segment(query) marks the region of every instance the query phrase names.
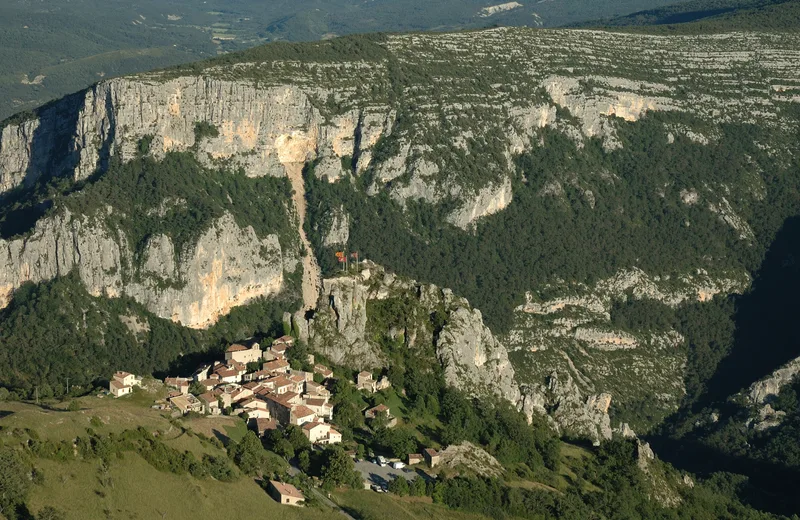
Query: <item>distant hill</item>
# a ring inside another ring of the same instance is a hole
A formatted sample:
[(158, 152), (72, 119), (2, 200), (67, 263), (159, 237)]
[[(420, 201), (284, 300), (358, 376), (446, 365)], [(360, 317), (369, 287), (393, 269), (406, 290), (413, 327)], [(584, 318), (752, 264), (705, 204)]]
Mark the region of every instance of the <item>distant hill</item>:
[(668, 33), (691, 33), (695, 34), (707, 32), (735, 30), (766, 30), (795, 31), (800, 30), (800, 1), (796, 0), (694, 0), (692, 1), (638, 12), (623, 16), (575, 24), (576, 27), (621, 27), (661, 31)]
[(141, 0), (134, 3), (117, 0), (56, 0), (45, 2), (7, 0), (0, 3), (0, 120), (83, 88), (102, 79), (150, 70), (188, 62), (273, 41), (313, 41), (352, 33), (452, 30), (482, 28), (494, 25), (513, 26), (553, 26), (624, 14), (665, 5), (675, 0), (560, 0), (547, 2), (491, 0), (377, 0), (366, 2), (359, 0), (271, 0), (267, 2), (252, 0)]

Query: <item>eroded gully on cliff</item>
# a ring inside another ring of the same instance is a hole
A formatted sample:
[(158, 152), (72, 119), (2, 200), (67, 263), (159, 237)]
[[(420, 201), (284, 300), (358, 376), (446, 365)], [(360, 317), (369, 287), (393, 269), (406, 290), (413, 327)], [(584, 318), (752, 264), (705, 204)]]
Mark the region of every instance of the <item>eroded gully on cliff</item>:
[(306, 205), (302, 163), (288, 163), (284, 165), (293, 190), (292, 200), (298, 214), (298, 232), (302, 243), (305, 249), (305, 254), (302, 259), (303, 264), (302, 293), (304, 310), (311, 310), (315, 308), (321, 289), (321, 271), (318, 265), (311, 245), (304, 230), (304, 223), (306, 215)]

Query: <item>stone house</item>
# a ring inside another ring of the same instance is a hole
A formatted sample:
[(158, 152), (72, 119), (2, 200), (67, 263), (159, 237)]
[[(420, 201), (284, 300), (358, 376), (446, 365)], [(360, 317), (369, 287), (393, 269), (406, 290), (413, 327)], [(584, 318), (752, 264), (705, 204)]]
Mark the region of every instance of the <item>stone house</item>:
[(283, 359), (279, 359), (277, 360), (264, 363), (262, 369), (274, 375), (288, 375), (290, 371), (290, 366), (289, 362)]
[(306, 382), (305, 387), (305, 391), (307, 395), (323, 398), (327, 401), (331, 395), (330, 391), (323, 385), (312, 381), (313, 382)]
[(121, 383), (116, 379), (112, 379), (109, 383), (109, 392), (116, 398), (124, 396), (129, 394), (133, 391), (131, 386), (126, 386)]
[(331, 427), (331, 425), (323, 422), (310, 422), (302, 425), (302, 429), (303, 433), (309, 440), (313, 444), (334, 444), (342, 442), (342, 435)]
[(285, 505), (299, 506), (304, 499), (303, 494), (295, 487), (291, 484), (270, 480), (268, 488), (271, 496), (279, 503)]
[(302, 377), (303, 381), (306, 382), (313, 381), (314, 373), (300, 370), (290, 370), (290, 377)]
[(177, 389), (181, 393), (185, 395), (189, 393), (190, 379), (186, 378), (176, 377), (169, 377), (164, 380), (165, 385), (169, 387)]
[(273, 380), (267, 380), (268, 384), (272, 384), (272, 388), (275, 393), (279, 395), (292, 391), (296, 388), (296, 384), (287, 378), (282, 376), (276, 378)]
[(247, 413), (250, 419), (255, 418), (270, 419), (271, 417), (266, 401), (258, 398), (249, 398), (239, 403), (235, 411), (236, 414)]
[(170, 403), (181, 413), (185, 415), (190, 412), (202, 412), (203, 408), (203, 404), (194, 396), (190, 394), (185, 395), (180, 395), (170, 399)]
[(234, 368), (225, 366), (221, 368), (216, 369), (214, 373), (218, 376), (221, 382), (226, 383), (236, 383), (240, 382), (242, 377), (238, 370)]
[(315, 374), (320, 374), (323, 379), (328, 379), (333, 377), (333, 371), (326, 366), (319, 364), (315, 364), (313, 370)]
[(203, 412), (210, 415), (219, 415), (221, 411), (218, 398), (213, 392), (207, 392), (197, 397), (202, 404)]
[(425, 460), (431, 468), (433, 468), (438, 465), (441, 461), (441, 457), (440, 453), (435, 450), (430, 448), (426, 448), (423, 452), (423, 456)]
[(132, 391), (133, 386), (139, 386), (141, 383), (141, 379), (130, 373), (122, 371), (117, 371), (112, 377), (109, 383), (109, 392), (116, 398), (130, 394)]
[(331, 420), (333, 417), (333, 407), (326, 399), (320, 398), (306, 398), (304, 404), (309, 408), (314, 411), (318, 418)]
[(269, 351), (271, 355), (272, 355), (274, 359), (285, 359), (286, 355), (286, 351), (288, 350), (288, 346), (284, 344), (278, 344), (272, 346)]
[(284, 401), (281, 396), (273, 394), (268, 394), (264, 396), (271, 417), (279, 423), (284, 425), (289, 424), (291, 415), (292, 405)]
[(386, 426), (390, 428), (395, 426), (397, 423), (397, 419), (391, 415), (389, 407), (384, 404), (381, 404), (366, 410), (364, 414), (366, 420), (373, 420), (378, 417), (382, 415), (386, 417)]
[(248, 425), (253, 431), (255, 431), (259, 437), (262, 437), (269, 431), (277, 429), (278, 425), (276, 421), (272, 419), (264, 418), (254, 418), (250, 417)]
[(297, 405), (292, 408), (290, 414), (290, 423), (294, 425), (301, 426), (316, 419), (316, 415), (314, 411), (304, 405)]
[(198, 381), (198, 384), (203, 387), (206, 391), (210, 391), (222, 383), (217, 377), (213, 378)]
[(124, 386), (128, 386), (131, 387), (137, 384), (138, 380), (136, 376), (130, 373), (122, 371), (118, 371), (113, 375), (113, 379), (117, 381)]
[(284, 345), (289, 348), (294, 345), (294, 337), (287, 335), (285, 335), (273, 341), (272, 346), (273, 348), (277, 345)]
[(423, 461), (423, 457), (422, 454), (408, 454), (407, 463), (408, 465), (412, 465), (419, 464)]
[(261, 360), (262, 356), (262, 352), (259, 344), (254, 342), (249, 348), (240, 344), (232, 344), (227, 350), (225, 354), (225, 359), (227, 363), (236, 362), (246, 365), (252, 362), (257, 362)]
[(362, 371), (357, 375), (356, 382), (357, 388), (360, 390), (364, 390), (373, 393), (376, 391), (376, 383), (373, 378), (371, 373), (366, 371)]

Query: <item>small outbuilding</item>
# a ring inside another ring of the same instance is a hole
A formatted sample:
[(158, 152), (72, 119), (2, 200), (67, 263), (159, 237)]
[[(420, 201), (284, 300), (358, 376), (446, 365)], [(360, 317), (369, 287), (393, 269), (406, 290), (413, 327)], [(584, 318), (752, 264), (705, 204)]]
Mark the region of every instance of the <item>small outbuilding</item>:
[(299, 506), (304, 499), (303, 494), (293, 485), (272, 480), (269, 481), (269, 493), (278, 503), (285, 505)]
[(434, 449), (428, 448), (423, 451), (423, 455), (428, 465), (432, 468), (439, 464), (441, 460), (441, 454)]

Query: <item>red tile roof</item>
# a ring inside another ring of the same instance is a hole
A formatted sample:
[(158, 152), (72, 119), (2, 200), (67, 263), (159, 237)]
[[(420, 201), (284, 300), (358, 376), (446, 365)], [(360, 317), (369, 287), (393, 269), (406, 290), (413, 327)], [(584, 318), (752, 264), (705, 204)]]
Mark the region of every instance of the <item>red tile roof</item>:
[(199, 395), (199, 399), (203, 401), (207, 404), (218, 403), (216, 394), (215, 396), (212, 392), (209, 392)]
[(283, 370), (284, 372), (286, 368), (290, 366), (289, 362), (285, 360), (281, 359), (269, 362), (263, 364), (263, 370), (270, 371), (269, 372)]
[(325, 423), (321, 422), (306, 422), (302, 427), (303, 430), (305, 430), (309, 431), (316, 427), (321, 426), (325, 426)]
[(227, 352), (236, 352), (248, 350), (244, 345), (238, 344), (232, 344), (227, 350)]
[(278, 482), (278, 481), (271, 480), (270, 483), (276, 490), (281, 496), (286, 496), (294, 498), (304, 499), (303, 495), (297, 488), (290, 484)]
[(293, 408), (291, 412), (294, 417), (301, 418), (310, 416), (315, 415), (315, 412), (306, 406), (304, 405), (298, 405), (297, 407)]
[(257, 430), (260, 432), (277, 429), (277, 422), (273, 419), (260, 418), (256, 418), (255, 421)]

